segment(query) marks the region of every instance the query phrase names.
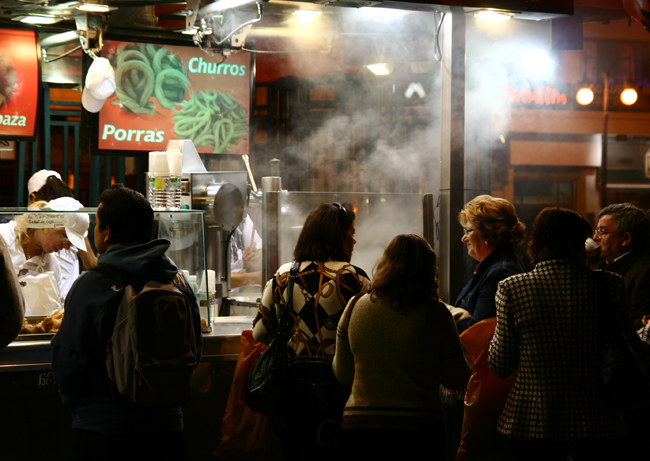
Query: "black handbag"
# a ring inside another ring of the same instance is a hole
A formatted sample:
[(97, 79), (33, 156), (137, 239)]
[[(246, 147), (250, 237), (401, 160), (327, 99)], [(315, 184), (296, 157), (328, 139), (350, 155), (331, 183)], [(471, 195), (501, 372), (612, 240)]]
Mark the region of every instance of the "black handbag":
[(289, 293), (285, 306), (281, 306), (277, 329), (268, 347), (260, 356), (247, 381), (247, 390), (245, 400), (246, 405), (254, 411), (269, 417), (276, 417), (280, 415), (283, 401), (282, 396), (285, 387), (287, 366), (287, 345), (288, 337), (291, 331), (290, 313), (292, 309), (293, 286), (300, 267), (300, 262), (294, 261), (290, 271), (287, 289)]
[(602, 284), (597, 282), (599, 293), (599, 304), (602, 330), (604, 339), (603, 350), (602, 375), (605, 401), (611, 410), (622, 411), (645, 405), (650, 403), (650, 383), (646, 371), (642, 365), (621, 328), (617, 319), (608, 314), (603, 301), (609, 297), (603, 295)]

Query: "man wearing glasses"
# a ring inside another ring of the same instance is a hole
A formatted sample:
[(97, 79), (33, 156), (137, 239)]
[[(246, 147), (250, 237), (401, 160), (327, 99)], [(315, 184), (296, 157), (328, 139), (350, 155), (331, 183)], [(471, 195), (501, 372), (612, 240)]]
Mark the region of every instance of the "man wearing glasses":
[(593, 238), (600, 246), (600, 253), (605, 260), (600, 267), (624, 276), (630, 314), (636, 327), (641, 329), (643, 316), (650, 314), (650, 221), (645, 211), (629, 203), (611, 204), (601, 210), (597, 227)]

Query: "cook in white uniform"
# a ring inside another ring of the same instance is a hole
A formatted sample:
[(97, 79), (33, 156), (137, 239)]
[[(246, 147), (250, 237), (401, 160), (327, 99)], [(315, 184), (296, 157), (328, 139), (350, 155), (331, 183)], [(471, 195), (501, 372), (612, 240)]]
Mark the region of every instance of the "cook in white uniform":
[(233, 289), (247, 285), (261, 285), (261, 249), (262, 241), (259, 235), (254, 229), (254, 224), (250, 217), (247, 215), (239, 226), (234, 231), (230, 241), (231, 271), (231, 287)]
[[(31, 177), (28, 182), (28, 200), (30, 207), (36, 200), (42, 200), (49, 201), (64, 197), (70, 197), (64, 202), (58, 202), (62, 206), (61, 210), (75, 210), (82, 207), (82, 204), (72, 198), (72, 192), (62, 180), (58, 172), (51, 170), (40, 170)], [(60, 251), (56, 253), (60, 267), (61, 273), (59, 286), (61, 299), (65, 299), (73, 283), (78, 277), (80, 273), (79, 257), (81, 257), (85, 269), (89, 269), (95, 266), (97, 259), (92, 250), (88, 238), (85, 239), (86, 247), (90, 250), (87, 252), (81, 251), (80, 253), (75, 246)]]
[[(69, 249), (73, 246), (82, 251), (87, 251), (84, 239), (88, 229), (89, 219), (87, 214), (27, 213), (8, 223), (0, 224), (0, 236), (5, 241), (15, 272), (19, 278), (29, 275), (36, 275), (51, 271), (56, 279), (60, 294), (63, 290), (61, 271), (58, 259), (52, 253), (65, 249)], [(69, 197), (65, 197), (48, 202), (37, 202), (33, 205), (41, 208), (46, 207), (59, 211), (75, 209), (70, 207), (77, 201)]]

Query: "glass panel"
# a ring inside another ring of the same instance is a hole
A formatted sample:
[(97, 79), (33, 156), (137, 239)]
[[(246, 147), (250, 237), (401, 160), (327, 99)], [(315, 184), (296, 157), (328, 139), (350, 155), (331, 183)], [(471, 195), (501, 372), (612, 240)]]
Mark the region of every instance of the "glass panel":
[(419, 194), (348, 193), (330, 193), (286, 192), (281, 195), (281, 210), (279, 235), (280, 241), (280, 263), (292, 261), (294, 248), (306, 217), (317, 204), (335, 202), (352, 204), (356, 217), (355, 224), (356, 232), (355, 236), (356, 242), (351, 263), (363, 269), (370, 275), (374, 265), (392, 238), (399, 234), (408, 233), (423, 234), (423, 196)]
[(171, 243), (166, 255), (175, 263), (178, 268), (184, 272), (195, 292), (200, 305), (200, 311), (204, 326), (209, 327), (214, 319), (214, 305), (211, 313), (209, 307), (210, 294), (206, 288), (207, 274), (204, 226), (204, 211), (177, 211), (173, 212), (161, 212), (154, 214), (158, 229), (158, 238), (168, 239)]

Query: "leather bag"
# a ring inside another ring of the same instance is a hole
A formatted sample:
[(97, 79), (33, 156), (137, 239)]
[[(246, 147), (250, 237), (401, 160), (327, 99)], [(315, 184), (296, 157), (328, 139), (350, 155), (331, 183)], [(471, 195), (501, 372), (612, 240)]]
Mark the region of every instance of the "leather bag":
[(247, 391), (245, 399), (246, 405), (254, 411), (269, 417), (278, 417), (282, 411), (283, 394), (286, 380), (287, 363), (288, 359), (287, 346), (288, 337), (291, 331), (291, 316), (293, 292), (293, 287), (300, 265), (299, 261), (294, 261), (291, 268), (287, 289), (289, 294), (285, 306), (280, 306), (280, 312), (277, 329), (268, 347), (260, 356), (247, 381)]

